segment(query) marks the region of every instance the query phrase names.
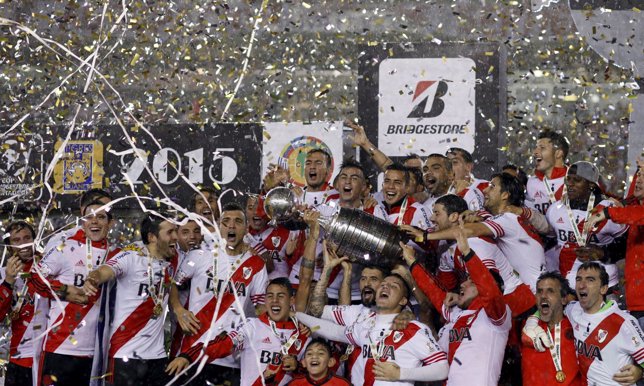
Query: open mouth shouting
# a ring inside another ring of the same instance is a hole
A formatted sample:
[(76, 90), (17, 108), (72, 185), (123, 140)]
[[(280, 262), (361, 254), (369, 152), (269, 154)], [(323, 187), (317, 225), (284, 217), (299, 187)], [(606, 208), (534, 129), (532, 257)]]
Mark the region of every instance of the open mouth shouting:
[(226, 236), (226, 240), (229, 246), (230, 245), (235, 245), (235, 244), (237, 240), (237, 235), (235, 231), (231, 230), (227, 232)]
[(551, 311), (551, 308), (550, 303), (546, 300), (542, 300), (539, 304), (539, 309), (540, 313), (544, 316), (549, 316)]
[(361, 295), (363, 305), (367, 306), (371, 304), (373, 302), (374, 298), (375, 292), (372, 288), (368, 287), (366, 287), (362, 290)]

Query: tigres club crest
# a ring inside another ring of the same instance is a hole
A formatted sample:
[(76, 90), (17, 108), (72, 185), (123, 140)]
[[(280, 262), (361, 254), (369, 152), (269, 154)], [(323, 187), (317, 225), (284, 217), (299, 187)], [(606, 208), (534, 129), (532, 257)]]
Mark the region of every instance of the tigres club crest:
[[(317, 149), (321, 149), (332, 155), (333, 154), (330, 148), (321, 140), (315, 137), (309, 136), (303, 136), (292, 139), (282, 150), (279, 156), (280, 164), (286, 163), (292, 179), (295, 184), (302, 187), (306, 185), (306, 181), (304, 175), (304, 168), (307, 154), (310, 150)], [(334, 170), (334, 161), (332, 156), (331, 159), (331, 170)]]
[[(86, 191), (93, 188), (102, 188), (102, 182), (104, 174), (103, 165), (103, 146), (100, 141), (78, 140), (73, 140), (64, 143), (64, 148), (61, 158), (57, 162), (54, 172), (54, 178), (55, 182), (54, 189), (57, 193), (78, 193)], [(55, 146), (55, 152), (64, 142), (58, 141)]]

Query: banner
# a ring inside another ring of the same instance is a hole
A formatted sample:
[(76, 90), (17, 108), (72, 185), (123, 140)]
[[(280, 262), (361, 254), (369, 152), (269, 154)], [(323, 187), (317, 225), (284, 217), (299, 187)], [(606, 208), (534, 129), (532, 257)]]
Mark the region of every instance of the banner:
[(358, 107), (360, 121), (365, 128), (370, 141), (391, 158), (398, 161), (410, 153), (415, 153), (424, 158), (433, 153), (444, 154), (451, 147), (461, 147), (473, 153), (476, 160), (474, 174), (486, 179), (506, 161), (506, 155), (498, 150), (505, 144), (506, 139), (501, 137), (499, 128), (506, 125), (506, 89), (505, 52), (503, 46), (497, 43), (407, 43), (401, 44), (384, 43), (377, 45), (361, 45), (357, 50), (364, 53), (359, 56)]
[(0, 137), (0, 198), (16, 196), (30, 200), (37, 200), (41, 198), (43, 189), (42, 186), (45, 166), (43, 160), (43, 154), (44, 150), (43, 139), (40, 135), (31, 133), (10, 133)]
[[(230, 188), (243, 192), (259, 190), (260, 181), (262, 127), (258, 124), (232, 124), (196, 125), (164, 125), (148, 127), (149, 134), (141, 128), (132, 127), (127, 130), (127, 137), (120, 126), (103, 126), (73, 133), (72, 140), (66, 142), (62, 157), (57, 160), (50, 183), (54, 192), (56, 201), (62, 208), (78, 206), (77, 195), (91, 188), (104, 188), (116, 198), (137, 195), (158, 198), (167, 197), (185, 207), (189, 205), (194, 192), (189, 183), (199, 186), (207, 186), (222, 189)], [(43, 172), (52, 161), (66, 134), (65, 128), (55, 127), (42, 130), (31, 142), (37, 147), (29, 157), (38, 154), (44, 161), (42, 167), (36, 162), (30, 162), (34, 176), (42, 176)], [(11, 197), (34, 186), (15, 183), (17, 176), (3, 178), (0, 182), (7, 181), (0, 191), (0, 199)], [(25, 201), (46, 200), (50, 198), (46, 189), (39, 188), (40, 195), (18, 198)], [(139, 203), (134, 199), (121, 202), (118, 207), (138, 207)], [(9, 137), (2, 140), (12, 149), (16, 147), (15, 139)], [(11, 154), (17, 160), (27, 157), (23, 149), (21, 155)], [(3, 172), (17, 174), (7, 166)], [(43, 139), (49, 146), (43, 148)]]
[(343, 126), (341, 122), (318, 122), (304, 123), (300, 122), (286, 123), (271, 123), (265, 122), (264, 127), (263, 157), (262, 168), (262, 176), (266, 175), (269, 164), (276, 164), (289, 169), (291, 177), (296, 185), (305, 187), (304, 166), (307, 152), (312, 149), (317, 148), (323, 149), (332, 155), (332, 167), (335, 172), (329, 179), (332, 181), (343, 158), (343, 143), (342, 132)]

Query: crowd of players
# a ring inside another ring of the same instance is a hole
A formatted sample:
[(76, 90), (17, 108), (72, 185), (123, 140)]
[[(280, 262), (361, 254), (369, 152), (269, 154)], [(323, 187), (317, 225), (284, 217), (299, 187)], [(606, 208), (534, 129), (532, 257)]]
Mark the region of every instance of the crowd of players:
[[(597, 167), (586, 161), (567, 164), (569, 146), (565, 137), (553, 131), (541, 131), (534, 147), (535, 172), (531, 177), (510, 164), (486, 181), (471, 175), (475, 159), (466, 149), (450, 148), (445, 155), (411, 156), (396, 164), (369, 142), (362, 127), (347, 122), (354, 131), (353, 140), (385, 174), (380, 191), (373, 190), (363, 164), (346, 159), (332, 182), (331, 156), (319, 148), (308, 152), (304, 166), (305, 188), (292, 187), (288, 170), (273, 166), (264, 178), (262, 192), (248, 196), (244, 206), (234, 202), (219, 207), (217, 190), (204, 187), (191, 199), (189, 215), (180, 217), (165, 211), (146, 212), (140, 226), (141, 240), (122, 247), (110, 244), (108, 235), (113, 225), (109, 192), (94, 189), (81, 197), (79, 226), (48, 236), (46, 246), (33, 245), (38, 233), (27, 221), (14, 221), (4, 227), (4, 241), (10, 255), (1, 271), (0, 315), (11, 327), (10, 357), (4, 385), (164, 385), (168, 383), (198, 385), (406, 385), (416, 384), (479, 385), (631, 385), (641, 380), (644, 361), (644, 168), (638, 170), (625, 201), (606, 196)], [(384, 266), (376, 256), (358, 263), (336, 253), (336, 247), (325, 240), (319, 217), (339, 208), (359, 209), (399, 227), (410, 239), (401, 245), (403, 257), (396, 266)], [(272, 224), (264, 210), (264, 194), (278, 185), (294, 189), (302, 214), (284, 223)]]

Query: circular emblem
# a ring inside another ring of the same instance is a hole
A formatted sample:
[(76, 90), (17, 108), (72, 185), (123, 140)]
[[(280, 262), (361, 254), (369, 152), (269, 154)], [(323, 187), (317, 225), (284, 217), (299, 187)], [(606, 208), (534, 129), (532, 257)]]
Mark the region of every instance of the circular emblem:
[[(292, 179), (295, 184), (302, 187), (306, 185), (304, 174), (304, 167), (307, 153), (311, 150), (316, 149), (321, 149), (332, 155), (330, 148), (320, 139), (310, 136), (301, 136), (291, 140), (282, 150), (280, 153), (280, 164), (287, 164)], [(334, 161), (332, 156), (331, 159), (331, 170), (334, 170)]]

